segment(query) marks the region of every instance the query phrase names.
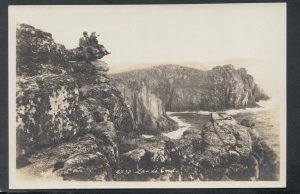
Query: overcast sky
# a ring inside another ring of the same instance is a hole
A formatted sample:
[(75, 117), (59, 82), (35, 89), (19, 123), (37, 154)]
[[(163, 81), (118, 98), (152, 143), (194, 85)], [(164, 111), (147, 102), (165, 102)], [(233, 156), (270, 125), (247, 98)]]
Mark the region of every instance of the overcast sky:
[(103, 58), (110, 66), (110, 72), (118, 72), (136, 68), (141, 68), (153, 65), (172, 63), (204, 69), (209, 69), (215, 65), (223, 65), (229, 62), (238, 67), (246, 67), (264, 89), (270, 93), (278, 93), (283, 81), (282, 70), (286, 64), (286, 5), (282, 3), (264, 4), (254, 4), (178, 5), (150, 5), (110, 6), (106, 5), (92, 6), (18, 6), (10, 7), (10, 29), (13, 29), (14, 23), (26, 23), (51, 33), (55, 41), (63, 44), (68, 48), (78, 47), (78, 41), (84, 31), (91, 32), (95, 31), (100, 34), (99, 40), (112, 54)]

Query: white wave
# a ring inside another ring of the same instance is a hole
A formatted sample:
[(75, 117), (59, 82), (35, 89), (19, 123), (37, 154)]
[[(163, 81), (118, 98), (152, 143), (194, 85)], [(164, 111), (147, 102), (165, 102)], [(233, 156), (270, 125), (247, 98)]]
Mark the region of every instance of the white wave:
[(171, 132), (165, 133), (163, 133), (163, 135), (169, 137), (171, 139), (177, 139), (181, 138), (184, 132), (184, 131), (188, 130), (191, 126), (190, 124), (184, 122), (176, 116), (172, 116), (169, 114), (168, 114), (171, 119), (178, 123), (179, 129), (176, 130)]
[(170, 114), (183, 113), (198, 113), (198, 111), (184, 111), (180, 112), (181, 111), (177, 112), (166, 112), (166, 113), (169, 117)]
[(148, 135), (142, 134), (141, 136), (145, 138), (151, 138), (155, 136), (151, 135)]
[(241, 113), (253, 113), (263, 111), (270, 110), (278, 106), (278, 102), (279, 102), (277, 98), (273, 98), (269, 100), (263, 100), (256, 103), (261, 107), (246, 108), (244, 109), (232, 109), (224, 111), (224, 112), (228, 114), (233, 115)]
[(206, 115), (210, 115), (212, 113), (209, 111), (198, 111), (197, 114)]

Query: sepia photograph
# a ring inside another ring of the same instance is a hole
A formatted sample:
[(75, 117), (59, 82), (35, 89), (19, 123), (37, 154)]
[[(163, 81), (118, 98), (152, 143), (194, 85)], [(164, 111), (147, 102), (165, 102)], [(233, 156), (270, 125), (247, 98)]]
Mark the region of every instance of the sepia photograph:
[(286, 3), (229, 3), (225, 4), (123, 5), (9, 5), (9, 189), (134, 188), (253, 188), (286, 187)]

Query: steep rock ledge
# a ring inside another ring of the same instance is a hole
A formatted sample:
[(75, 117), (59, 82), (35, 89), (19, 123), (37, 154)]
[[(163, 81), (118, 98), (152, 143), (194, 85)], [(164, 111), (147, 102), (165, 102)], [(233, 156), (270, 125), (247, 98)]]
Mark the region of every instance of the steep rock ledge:
[(134, 119), (136, 122), (138, 128), (140, 128), (142, 133), (149, 134), (157, 134), (163, 131), (172, 131), (178, 127), (176, 122), (170, 119), (166, 114), (164, 105), (162, 101), (155, 95), (149, 89), (143, 82), (133, 82), (127, 83), (120, 80), (116, 81), (112, 80), (112, 85), (115, 85), (118, 90), (119, 90), (126, 101), (129, 105), (129, 107), (133, 114)]
[(246, 72), (246, 69), (243, 68), (236, 70), (232, 65), (218, 66), (208, 71), (203, 71), (191, 68), (183, 67), (175, 65), (164, 65), (145, 69), (132, 71), (123, 73), (113, 74), (110, 76), (115, 80), (114, 85), (124, 85), (125, 82), (129, 89), (134, 84), (142, 84), (160, 99), (161, 99), (165, 107), (166, 111), (183, 111), (204, 110), (215, 111), (236, 108), (241, 108), (257, 106), (256, 102), (260, 100), (264, 100), (269, 98), (259, 87), (254, 81), (253, 77)]
[(109, 79), (105, 73), (109, 70), (107, 64), (102, 61), (96, 60), (89, 62), (77, 62), (69, 63), (70, 55), (74, 51), (69, 51), (63, 46), (54, 42), (50, 33), (44, 32), (26, 24), (20, 24), (17, 28), (17, 122), (17, 167), (26, 174), (44, 178), (46, 171), (50, 177), (57, 175), (66, 180), (109, 180), (111, 176), (111, 169), (117, 168), (119, 159), (118, 150), (118, 141), (123, 138), (136, 136), (136, 129), (132, 114), (118, 91), (109, 84)]
[(72, 73), (71, 74), (78, 83), (79, 97), (79, 101), (80, 103), (79, 108), (83, 113), (84, 117), (80, 119), (82, 123), (87, 123), (86, 128), (92, 128), (92, 124), (95, 122), (100, 122), (108, 120), (113, 122), (117, 130), (118, 135), (126, 137), (136, 136), (137, 134), (135, 122), (131, 112), (120, 93), (117, 89), (111, 86), (109, 77), (107, 76), (107, 72), (109, 69), (108, 65), (104, 62), (99, 60), (88, 62), (70, 62), (70, 65)]

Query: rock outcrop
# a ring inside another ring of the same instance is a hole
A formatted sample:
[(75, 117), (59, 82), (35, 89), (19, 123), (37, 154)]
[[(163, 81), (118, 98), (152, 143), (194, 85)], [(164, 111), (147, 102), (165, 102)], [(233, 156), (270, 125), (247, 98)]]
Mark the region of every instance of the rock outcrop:
[(17, 45), (16, 49), (17, 53), (17, 95), (16, 101), (17, 107), (17, 156), (25, 154), (41, 145), (57, 143), (63, 139), (71, 138), (81, 132), (78, 121), (79, 101), (79, 92), (77, 84), (75, 80), (68, 72), (66, 57), (66, 49), (61, 45), (55, 43), (52, 38), (51, 34), (36, 29), (31, 26), (22, 24), (17, 26)]
[(116, 86), (116, 87), (121, 93), (124, 98), (129, 105), (129, 107), (133, 114), (134, 119), (138, 128), (140, 128), (142, 133), (147, 134), (157, 134), (163, 131), (172, 131), (178, 127), (176, 122), (172, 120), (167, 116), (165, 111), (165, 107), (162, 101), (155, 95), (151, 91), (143, 82), (132, 82), (128, 83), (118, 80), (119, 83), (113, 82), (112, 84)]
[(204, 125), (203, 129), (198, 131), (196, 130), (187, 131), (179, 141), (178, 145), (182, 145), (179, 149), (181, 148), (183, 168), (183, 179), (188, 180), (243, 180), (247, 181), (252, 180), (278, 180), (279, 166), (277, 155), (264, 141), (259, 138), (255, 128), (245, 127), (241, 125), (233, 118), (229, 115), (222, 113), (212, 113), (211, 117), (211, 121)]
[[(69, 61), (84, 61), (85, 59), (85, 55), (83, 50), (79, 47), (78, 48), (70, 49), (67, 52), (67, 56)], [(91, 60), (95, 60), (100, 59), (106, 55), (101, 51), (98, 49), (92, 47), (88, 47), (87, 50), (87, 54), (89, 59)]]
[(115, 180), (145, 181), (178, 181), (181, 173), (179, 169), (181, 168), (180, 157), (181, 157), (173, 142), (171, 142), (169, 138), (162, 136), (155, 136), (151, 138), (127, 139), (121, 142), (121, 147), (120, 152), (121, 158), (120, 163), (120, 167), (117, 171), (115, 176)]
[(96, 122), (102, 122), (108, 120), (113, 122), (117, 130), (117, 133), (125, 137), (137, 135), (136, 127), (134, 119), (131, 112), (120, 93), (116, 88), (112, 87), (109, 83), (109, 77), (107, 76), (108, 66), (105, 62), (99, 60), (95, 60), (88, 63), (84, 62), (71, 62), (70, 64), (72, 75), (76, 80), (78, 84), (79, 95), (79, 99), (80, 103), (79, 108), (84, 116), (80, 119), (82, 123), (87, 123), (87, 129), (92, 128), (92, 124)]
[(257, 180), (274, 181), (279, 179), (279, 164), (277, 155), (264, 141), (260, 139), (255, 128), (246, 127), (240, 124), (228, 114), (212, 112), (210, 121), (209, 121), (200, 129), (192, 129), (184, 132), (182, 138), (175, 140), (171, 140), (165, 137), (154, 137), (147, 139), (129, 139), (123, 142), (121, 151), (125, 164), (121, 167), (125, 168), (121, 172), (127, 172), (122, 175), (131, 180), (138, 180), (142, 179), (151, 180), (155, 180), (210, 181), (255, 181)]
[(17, 25), (17, 29), (16, 36), (17, 36), (16, 43), (16, 65), (17, 75), (22, 75), (29, 76), (33, 75), (50, 74), (62, 74), (67, 72), (68, 70), (67, 66), (68, 64), (66, 60), (67, 56), (67, 51), (63, 45), (54, 42), (51, 34), (40, 30), (28, 25), (23, 24)]
[(208, 71), (203, 71), (191, 68), (183, 67), (175, 65), (163, 65), (161, 66), (153, 67), (148, 69), (138, 70), (122, 73), (114, 74), (110, 76), (114, 79), (113, 84), (117, 86), (126, 84), (128, 89), (135, 85), (143, 85), (150, 91), (160, 99), (161, 99), (165, 107), (166, 111), (184, 111), (203, 110), (216, 111), (234, 108), (243, 108), (256, 106), (256, 102), (260, 100), (268, 99), (268, 97), (259, 87), (254, 81), (253, 77), (246, 72), (246, 69), (243, 68), (236, 70), (232, 65), (218, 66)]
[(80, 127), (80, 123), (78, 123), (79, 111), (79, 93), (77, 85), (73, 77), (65, 74), (64, 75), (52, 74), (43, 74), (45, 75), (27, 76), (19, 76), (17, 79), (17, 97), (16, 101), (17, 105), (17, 142), (18, 154), (22, 153), (27, 153), (39, 145), (43, 145), (47, 144), (50, 145), (58, 142), (63, 139), (70, 138), (79, 133), (83, 133), (85, 129)]
[(55, 177), (65, 180), (93, 181), (98, 180), (111, 180), (112, 172), (112, 164), (116, 164), (116, 156), (112, 147), (107, 145), (102, 138), (98, 138), (91, 134), (87, 134), (54, 146), (47, 148), (43, 148), (28, 157), (30, 164), (20, 169), (23, 173), (32, 177), (41, 178), (52, 179)]
[(89, 62), (69, 62), (71, 51), (66, 50), (64, 46), (55, 43), (50, 34), (28, 25), (22, 24), (17, 27), (17, 127), (17, 167), (25, 167), (21, 170), (42, 177), (46, 170), (52, 176), (58, 175), (66, 180), (87, 180), (110, 179), (110, 170), (118, 166), (119, 155), (118, 150), (118, 139), (137, 135), (136, 128), (132, 115), (119, 91), (110, 85), (107, 75), (108, 65), (104, 62), (97, 59)]

